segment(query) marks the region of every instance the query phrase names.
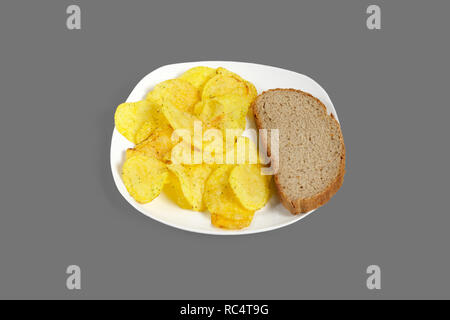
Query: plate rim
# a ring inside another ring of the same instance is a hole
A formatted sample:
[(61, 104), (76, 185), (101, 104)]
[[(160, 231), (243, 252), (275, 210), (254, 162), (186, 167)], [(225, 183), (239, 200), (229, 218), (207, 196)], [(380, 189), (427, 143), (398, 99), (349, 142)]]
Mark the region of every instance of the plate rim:
[[(304, 214), (293, 215), (293, 219), (280, 225), (276, 225), (254, 230), (250, 229), (230, 230), (217, 228), (210, 231), (208, 230), (201, 230), (191, 227), (181, 226), (156, 217), (150, 213), (145, 211), (136, 203), (129, 200), (127, 195), (123, 194), (119, 185), (121, 179), (115, 171), (113, 161), (113, 145), (114, 137), (119, 133), (114, 125), (113, 131), (111, 136), (110, 153), (110, 167), (114, 182), (117, 190), (126, 201), (135, 209), (148, 218), (149, 218), (176, 229), (200, 234), (224, 236), (237, 235), (247, 235), (267, 232), (287, 227), (305, 218), (318, 209), (316, 209)], [(274, 66), (250, 62), (232, 61), (208, 60), (206, 61), (195, 61), (181, 62), (170, 64), (162, 65), (151, 71), (139, 80), (133, 88), (125, 101), (125, 102), (129, 102), (130, 98), (137, 87), (143, 82), (153, 73), (167, 67), (174, 67), (189, 64), (231, 64), (251, 65), (261, 67), (267, 67), (279, 70), (285, 72), (293, 73), (305, 77), (319, 87), (323, 91), (331, 105), (332, 109), (331, 111), (339, 123), (337, 112), (326, 90), (316, 81), (310, 77), (295, 71), (290, 70)]]

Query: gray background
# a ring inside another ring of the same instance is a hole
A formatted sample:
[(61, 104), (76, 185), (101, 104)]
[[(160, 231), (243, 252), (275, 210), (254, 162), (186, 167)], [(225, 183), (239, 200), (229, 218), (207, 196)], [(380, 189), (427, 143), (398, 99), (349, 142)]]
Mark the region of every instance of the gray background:
[[(0, 172), (0, 298), (235, 298), (370, 298), (450, 298), (449, 257), (448, 167), (449, 71), (448, 17), (450, 6), (448, 1), (164, 1), (10, 1), (0, 2), (0, 85), (1, 97), (0, 138), (2, 153)], [(280, 230), (248, 236), (218, 237), (195, 234), (173, 229), (143, 216), (131, 207), (115, 188), (109, 166), (109, 152), (115, 107), (126, 98), (138, 80), (159, 66), (171, 63), (201, 60), (223, 60), (246, 61), (283, 67), (311, 76), (327, 90), (339, 114), (348, 152), (347, 173), (343, 187), (327, 205), (300, 222)], [(65, 8), (70, 4), (80, 4), (82, 11), (82, 31), (67, 31)], [(380, 4), (382, 11), (382, 31), (367, 31), (365, 10), (369, 4)], [(71, 263), (82, 267), (82, 291), (67, 291), (65, 269)], [(369, 291), (366, 287), (366, 266), (377, 263), (382, 268), (382, 291)]]

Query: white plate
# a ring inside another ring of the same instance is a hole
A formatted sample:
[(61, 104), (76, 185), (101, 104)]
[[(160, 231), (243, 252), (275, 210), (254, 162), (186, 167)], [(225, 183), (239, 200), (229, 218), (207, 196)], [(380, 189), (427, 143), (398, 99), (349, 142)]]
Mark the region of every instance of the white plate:
[[(226, 235), (248, 234), (269, 231), (289, 225), (303, 218), (312, 212), (295, 216), (289, 213), (282, 205), (275, 194), (266, 206), (257, 212), (250, 226), (246, 229), (233, 231), (219, 229), (211, 225), (209, 213), (201, 213), (182, 209), (162, 194), (150, 203), (143, 205), (136, 202), (128, 193), (121, 179), (121, 169), (124, 159), (125, 152), (127, 148), (133, 147), (133, 144), (123, 137), (115, 128), (112, 137), (110, 158), (113, 177), (119, 191), (122, 195), (132, 206), (145, 215), (163, 223), (183, 230), (207, 234)], [(272, 88), (296, 88), (310, 93), (322, 101), (330, 112), (337, 118), (337, 114), (327, 93), (319, 84), (307, 76), (291, 71), (270, 66), (250, 63), (221, 61), (205, 61), (201, 62), (193, 62), (168, 65), (158, 68), (146, 76), (138, 83), (129, 96), (126, 101), (131, 102), (142, 100), (151, 89), (158, 83), (165, 80), (177, 77), (190, 68), (197, 66), (224, 67), (238, 74), (255, 85), (259, 93)], [(254, 126), (253, 121), (247, 121), (247, 128)]]

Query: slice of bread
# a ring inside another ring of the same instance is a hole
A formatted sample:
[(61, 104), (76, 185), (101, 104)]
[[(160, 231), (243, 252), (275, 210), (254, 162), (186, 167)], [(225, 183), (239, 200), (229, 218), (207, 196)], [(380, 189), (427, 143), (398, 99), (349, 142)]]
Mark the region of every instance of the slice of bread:
[(326, 108), (322, 102), (308, 93), (293, 89), (274, 89), (265, 92), (258, 96), (252, 106), (256, 124), (259, 129), (269, 129), (268, 137), (271, 129), (279, 129), (279, 152), (271, 150), (270, 137), (266, 139), (262, 141), (273, 163), (278, 161), (280, 167), (274, 178), (282, 203), (293, 214), (305, 213), (326, 204), (342, 185), (345, 172), (345, 146), (339, 123), (332, 115), (328, 115)]

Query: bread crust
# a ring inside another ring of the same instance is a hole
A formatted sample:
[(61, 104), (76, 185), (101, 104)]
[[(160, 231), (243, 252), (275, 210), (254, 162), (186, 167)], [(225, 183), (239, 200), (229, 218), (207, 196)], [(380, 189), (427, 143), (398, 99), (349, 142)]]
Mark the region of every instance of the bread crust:
[[(283, 191), (278, 178), (278, 174), (274, 174), (274, 179), (279, 196), (282, 203), (292, 214), (306, 213), (319, 207), (327, 203), (343, 184), (345, 172), (346, 172), (345, 167), (346, 151), (341, 128), (339, 123), (331, 113), (330, 115), (334, 122), (335, 121), (338, 126), (341, 133), (339, 138), (341, 143), (342, 151), (340, 166), (338, 174), (334, 180), (320, 193), (312, 197), (303, 199), (299, 198), (295, 199), (289, 199)], [(273, 91), (291, 91), (300, 93), (309, 96), (318, 102), (324, 109), (327, 114), (328, 114), (326, 107), (319, 99), (306, 92), (296, 89), (286, 89), (279, 88), (275, 89), (271, 89), (263, 92), (255, 99), (251, 106), (256, 125), (259, 129), (263, 129), (260, 119), (255, 107), (258, 99), (259, 98), (268, 92)], [(271, 157), (271, 151), (267, 147), (267, 141), (262, 143), (267, 150), (268, 156)]]

